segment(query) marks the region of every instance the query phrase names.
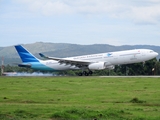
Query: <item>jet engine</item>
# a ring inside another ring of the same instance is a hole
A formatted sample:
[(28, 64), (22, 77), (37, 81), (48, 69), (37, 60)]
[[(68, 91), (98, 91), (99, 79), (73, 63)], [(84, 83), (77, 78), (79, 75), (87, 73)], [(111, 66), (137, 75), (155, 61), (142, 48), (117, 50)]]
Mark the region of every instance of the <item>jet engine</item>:
[(108, 65), (110, 66), (106, 66), (106, 69), (112, 70), (116, 67), (113, 65)]
[(106, 68), (105, 63), (106, 62), (96, 62), (98, 63), (93, 63), (88, 66), (89, 69), (92, 70), (102, 70)]
[(103, 62), (96, 62), (98, 63), (93, 63), (88, 66), (89, 69), (92, 70), (100, 70), (107, 69), (111, 70), (115, 68), (115, 66), (110, 64), (111, 63)]

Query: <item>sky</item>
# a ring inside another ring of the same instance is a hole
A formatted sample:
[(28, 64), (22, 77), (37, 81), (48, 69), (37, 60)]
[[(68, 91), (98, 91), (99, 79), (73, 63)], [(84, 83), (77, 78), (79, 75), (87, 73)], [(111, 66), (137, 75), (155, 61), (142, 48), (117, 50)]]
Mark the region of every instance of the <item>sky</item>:
[(10, 46), (20, 44), (28, 44), (38, 42), (65, 43), (80, 44), (84, 45), (97, 44), (108, 44), (117, 46), (122, 45), (153, 45), (160, 46), (160, 0), (0, 0), (0, 47)]

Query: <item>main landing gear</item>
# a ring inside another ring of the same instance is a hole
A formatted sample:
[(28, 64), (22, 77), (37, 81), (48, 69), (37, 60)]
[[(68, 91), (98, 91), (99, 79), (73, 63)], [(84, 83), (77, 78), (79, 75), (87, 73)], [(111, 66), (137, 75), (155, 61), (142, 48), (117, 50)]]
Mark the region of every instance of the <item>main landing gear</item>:
[(80, 76), (84, 76), (82, 75), (87, 76), (92, 75), (94, 73), (91, 71), (84, 71), (77, 74)]

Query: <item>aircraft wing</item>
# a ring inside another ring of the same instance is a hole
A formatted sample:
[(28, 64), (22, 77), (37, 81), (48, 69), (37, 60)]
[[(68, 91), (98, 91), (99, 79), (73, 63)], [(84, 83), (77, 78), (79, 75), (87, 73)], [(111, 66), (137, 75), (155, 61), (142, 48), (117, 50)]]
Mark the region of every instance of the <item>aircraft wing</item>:
[(46, 59), (54, 60), (59, 62), (60, 64), (73, 65), (77, 66), (78, 67), (86, 66), (90, 64), (91, 63), (93, 63), (91, 61), (83, 60), (84, 61), (80, 60), (76, 60), (67, 58), (62, 58), (50, 57), (46, 56), (41, 53), (39, 53), (40, 56)]

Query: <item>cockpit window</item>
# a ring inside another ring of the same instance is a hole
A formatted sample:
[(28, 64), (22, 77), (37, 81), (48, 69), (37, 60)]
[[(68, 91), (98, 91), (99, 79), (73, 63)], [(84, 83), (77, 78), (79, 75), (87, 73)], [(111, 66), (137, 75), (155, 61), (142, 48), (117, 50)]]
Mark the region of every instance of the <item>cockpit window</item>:
[(153, 51), (150, 51), (150, 53), (153, 53)]

